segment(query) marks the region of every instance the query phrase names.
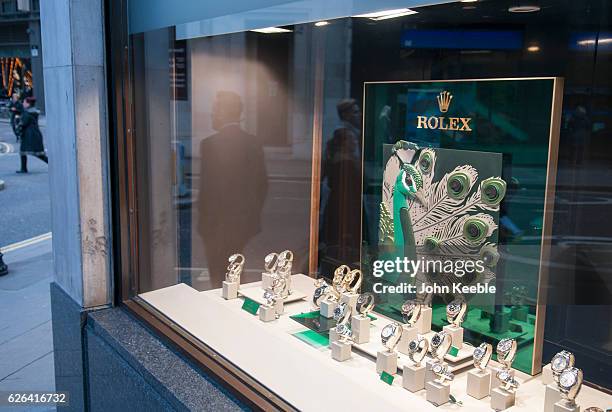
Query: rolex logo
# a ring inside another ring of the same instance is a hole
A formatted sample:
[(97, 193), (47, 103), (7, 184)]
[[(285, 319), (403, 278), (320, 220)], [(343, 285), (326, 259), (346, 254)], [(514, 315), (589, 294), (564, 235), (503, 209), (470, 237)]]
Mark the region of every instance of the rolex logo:
[(440, 112), (445, 113), (447, 112), (453, 97), (449, 92), (445, 91), (442, 91), (437, 97), (437, 99), (439, 107)]
[[(468, 117), (456, 117), (434, 116), (427, 116), (419, 115), (417, 118), (417, 128), (422, 129), (443, 130), (456, 131), (471, 132), (472, 130), (470, 123), (472, 119)], [(454, 96), (447, 91), (442, 91), (436, 98), (441, 113), (446, 113)]]

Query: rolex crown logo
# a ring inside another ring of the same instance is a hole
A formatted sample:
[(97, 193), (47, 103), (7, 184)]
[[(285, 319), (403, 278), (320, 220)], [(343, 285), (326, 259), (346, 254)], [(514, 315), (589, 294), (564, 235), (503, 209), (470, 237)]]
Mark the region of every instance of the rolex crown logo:
[(453, 97), (449, 92), (445, 91), (442, 91), (437, 97), (438, 104), (439, 106), (440, 112), (444, 113), (447, 112)]

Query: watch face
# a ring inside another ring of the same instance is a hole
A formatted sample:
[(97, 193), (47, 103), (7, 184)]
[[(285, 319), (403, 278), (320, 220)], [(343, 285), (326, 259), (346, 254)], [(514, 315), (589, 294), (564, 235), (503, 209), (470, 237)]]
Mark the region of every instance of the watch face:
[(553, 371), (558, 372), (560, 372), (569, 367), (569, 358), (562, 353), (557, 353), (559, 354), (556, 354), (551, 363), (551, 367)]
[(439, 335), (441, 334), (436, 333), (432, 338), (431, 342), (433, 346), (438, 347), (442, 342), (442, 337)]
[(383, 329), (381, 333), (381, 336), (386, 339), (392, 336), (395, 330), (395, 329), (394, 325), (390, 324), (391, 325), (386, 325)]
[(485, 349), (481, 347), (477, 347), (474, 351), (473, 355), (474, 359), (478, 360), (482, 359), (485, 354)]
[(402, 305), (401, 310), (403, 314), (409, 314), (415, 309), (416, 305), (414, 302), (410, 301), (408, 302), (406, 302)]
[(502, 370), (501, 372), (500, 370), (498, 377), (501, 381), (505, 381), (509, 379), (511, 376), (510, 372), (506, 370)]
[(567, 389), (572, 387), (572, 386), (576, 384), (577, 380), (577, 377), (573, 370), (569, 369), (562, 372), (559, 378), (559, 383), (562, 387)]
[(348, 328), (345, 324), (338, 324), (336, 327), (336, 332), (343, 335), (345, 334), (349, 334), (350, 330)]
[(436, 364), (432, 367), (432, 371), (437, 374), (441, 373), (443, 370), (443, 368), (441, 364)]
[(416, 340), (414, 340), (409, 343), (409, 350), (414, 352), (415, 351), (418, 349), (418, 344)]
[(461, 306), (461, 304), (455, 302), (451, 302), (451, 303), (447, 305), (447, 313), (451, 315), (456, 315), (460, 312)]
[(512, 347), (512, 339), (506, 338), (500, 341), (497, 346), (497, 352), (499, 352), (504, 353), (509, 351)]
[(268, 290), (266, 290), (263, 295), (264, 299), (268, 300), (272, 299), (273, 295), (274, 296), (272, 292)]
[(334, 319), (338, 320), (343, 316), (344, 310), (344, 305), (343, 307), (342, 305), (335, 308), (333, 314), (334, 315)]

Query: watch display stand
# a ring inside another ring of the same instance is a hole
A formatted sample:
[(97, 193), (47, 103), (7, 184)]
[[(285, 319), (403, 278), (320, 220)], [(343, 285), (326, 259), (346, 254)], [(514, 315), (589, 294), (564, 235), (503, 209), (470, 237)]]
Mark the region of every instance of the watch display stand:
[(335, 308), (337, 307), (337, 302), (326, 299), (325, 299), (321, 302), (320, 307), (320, 315), (326, 318), (333, 318)]
[(358, 344), (368, 343), (370, 338), (370, 324), (371, 320), (368, 316), (358, 315), (351, 318), (351, 328), (353, 341)]
[(420, 316), (415, 325), (419, 334), (425, 334), (431, 332), (432, 314), (432, 307), (422, 307)]
[(488, 370), (484, 371), (478, 370), (479, 371), (473, 370), (468, 372), (467, 379), (467, 394), (472, 397), (476, 399), (482, 399), (490, 394), (491, 380), (491, 374)]
[(561, 393), (558, 388), (555, 384), (548, 384), (545, 389), (544, 408), (544, 412), (554, 412), (555, 404), (562, 399)]
[(391, 375), (397, 375), (398, 356), (395, 351), (390, 352), (385, 350), (377, 352), (376, 368), (377, 374), (381, 374), (383, 371)]
[(515, 402), (515, 392), (506, 390), (502, 388), (496, 388), (491, 391), (491, 408), (496, 411), (502, 411), (514, 406)]
[(222, 297), (227, 300), (236, 299), (238, 295), (239, 282), (233, 282), (223, 281), (222, 284)]
[(428, 382), (437, 379), (437, 375), (433, 372), (432, 368), (436, 361), (435, 359), (430, 359), (426, 361), (426, 374), (425, 381)]
[(452, 345), (458, 349), (462, 349), (464, 330), (462, 327), (458, 327), (451, 325), (447, 325), (443, 327), (443, 330), (447, 333), (452, 336)]
[(340, 297), (340, 302), (342, 303), (346, 303), (351, 310), (351, 313), (356, 313), (356, 306), (359, 295), (359, 294), (355, 293), (351, 293), (343, 292)]
[(277, 315), (275, 307), (273, 307), (262, 305), (259, 309), (259, 317), (261, 321), (265, 322), (269, 322), (277, 319)]
[(574, 402), (570, 402), (566, 400), (561, 400), (554, 404), (554, 407), (553, 412), (580, 412), (580, 406), (578, 405)]
[(554, 381), (552, 369), (550, 364), (547, 364), (542, 368), (541, 381), (543, 385), (548, 385), (553, 384)]
[(331, 346), (331, 343), (338, 341), (340, 336), (339, 335), (334, 327), (329, 330), (329, 340)]
[(409, 351), (408, 349), (409, 343), (413, 340), (417, 338), (418, 333), (416, 327), (405, 324), (402, 327), (402, 334), (399, 342), (398, 343), (397, 350), (401, 353), (407, 355)]
[(334, 360), (341, 362), (345, 361), (351, 358), (352, 352), (352, 346), (350, 343), (338, 341), (331, 342), (331, 355)]
[(263, 274), (262, 272), (262, 279), (261, 288), (265, 290), (266, 289), (268, 289), (272, 287), (273, 280), (275, 276), (274, 274), (264, 272)]
[(425, 388), (425, 384), (426, 366), (424, 365), (418, 366), (410, 365), (406, 365), (403, 367), (402, 378), (402, 383), (403, 387), (411, 392), (416, 392)]
[(440, 406), (448, 403), (450, 395), (450, 383), (440, 383), (436, 381), (431, 381), (425, 383), (426, 393), (426, 400), (437, 406)]
[(274, 306), (274, 310), (275, 309), (277, 315), (282, 315), (284, 312), (284, 301), (282, 300), (277, 300)]

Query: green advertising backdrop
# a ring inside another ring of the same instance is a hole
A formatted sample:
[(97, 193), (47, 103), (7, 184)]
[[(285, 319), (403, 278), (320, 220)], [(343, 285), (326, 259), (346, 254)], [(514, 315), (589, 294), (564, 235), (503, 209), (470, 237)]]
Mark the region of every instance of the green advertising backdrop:
[[(466, 296), (469, 306), (468, 314), (463, 325), (465, 342), (476, 346), (484, 341), (495, 344), (507, 336), (516, 339), (520, 348), (513, 367), (529, 373), (537, 373), (541, 365), (541, 326), (535, 321), (543, 313), (537, 311), (541, 280), (546, 274), (546, 267), (541, 261), (548, 248), (546, 215), (551, 212), (546, 206), (546, 193), (550, 194), (556, 168), (556, 150), (558, 139), (554, 99), (560, 95), (561, 80), (554, 78), (366, 83), (364, 91), (364, 158), (362, 232), (362, 270), (366, 279), (365, 290), (375, 292), (374, 284), (419, 283), (419, 275), (412, 279), (404, 274), (386, 273), (381, 277), (372, 275), (375, 262), (400, 257), (419, 258), (433, 254), (459, 256), (459, 252), (471, 254), (470, 259), (482, 256), (483, 249), (495, 252), (496, 262), (478, 277), (456, 277), (435, 273), (422, 276), (424, 282), (438, 282), (446, 279), (495, 285), (495, 294)], [(415, 294), (378, 294), (377, 311), (399, 320), (401, 303)], [(433, 309), (433, 329), (440, 330), (446, 323), (445, 305), (457, 296), (439, 293), (430, 297)], [(491, 206), (481, 202), (480, 195), (485, 196), (482, 184), (487, 179), (498, 179), (503, 193), (501, 203)], [(472, 228), (466, 229), (465, 220), (478, 218), (488, 233), (481, 240), (467, 239)], [(455, 175), (465, 178), (466, 192), (440, 210), (440, 197), (451, 198), (453, 189), (462, 188)], [(444, 235), (442, 228), (450, 226), (449, 222), (466, 230), (452, 232), (457, 236)], [(399, 187), (406, 197), (398, 196)]]

